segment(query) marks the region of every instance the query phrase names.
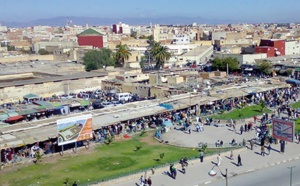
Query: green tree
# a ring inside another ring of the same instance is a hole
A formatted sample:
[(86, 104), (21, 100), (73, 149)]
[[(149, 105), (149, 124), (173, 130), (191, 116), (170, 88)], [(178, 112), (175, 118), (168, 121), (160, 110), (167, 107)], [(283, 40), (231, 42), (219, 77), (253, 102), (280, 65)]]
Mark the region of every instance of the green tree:
[(228, 57), (228, 58), (221, 59), (217, 57), (213, 60), (212, 61), (212, 67), (215, 69), (221, 70), (223, 71), (227, 69), (227, 65), (228, 63), (228, 67), (230, 71), (234, 71), (238, 69), (239, 69), (239, 64), (237, 58)]
[(38, 53), (41, 55), (48, 55), (50, 53), (45, 49), (39, 49)]
[(115, 66), (115, 61), (113, 57), (113, 53), (112, 50), (106, 48), (102, 48), (98, 50), (91, 50), (86, 53), (85, 54), (83, 58), (83, 63), (85, 66), (85, 70), (87, 71), (94, 70), (108, 66)]
[(262, 73), (263, 72), (265, 74), (270, 74), (272, 71), (272, 66), (268, 61), (264, 61), (260, 63), (259, 66), (259, 67)]
[(223, 60), (217, 57), (213, 59), (212, 62), (212, 68), (222, 70), (224, 70), (223, 64)]
[(237, 71), (235, 70), (239, 69), (239, 63), (237, 58), (227, 57), (229, 58), (225, 58), (223, 61), (223, 64), (225, 67), (226, 70), (226, 66), (228, 63), (228, 67), (230, 71)]
[(132, 55), (127, 45), (122, 45), (120, 44), (116, 46), (117, 50), (115, 54), (115, 57), (119, 66), (123, 66), (125, 62), (125, 60), (128, 60), (131, 55)]
[(162, 67), (163, 68), (166, 61), (170, 59), (171, 55), (172, 54), (168, 51), (168, 47), (163, 46), (158, 42), (153, 41), (149, 41), (150, 53), (151, 56), (156, 63), (156, 68), (158, 68), (158, 69)]

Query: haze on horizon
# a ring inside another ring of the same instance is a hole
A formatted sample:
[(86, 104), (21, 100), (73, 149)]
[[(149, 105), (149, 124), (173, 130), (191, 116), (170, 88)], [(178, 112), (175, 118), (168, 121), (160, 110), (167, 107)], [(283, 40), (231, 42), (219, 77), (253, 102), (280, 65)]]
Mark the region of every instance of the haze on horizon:
[(300, 5), (300, 1), (292, 0), (219, 0), (211, 0), (207, 1), (201, 0), (153, 0), (149, 1), (141, 0), (115, 0), (111, 1), (97, 0), (53, 0), (49, 1), (43, 0), (1, 0), (1, 7), (0, 21), (23, 22), (40, 19), (44, 19), (62, 16), (91, 17), (106, 18), (118, 18), (120, 19), (133, 17), (140, 18), (179, 17), (200, 17), (205, 19), (230, 20), (237, 22), (299, 22), (300, 13), (299, 9)]

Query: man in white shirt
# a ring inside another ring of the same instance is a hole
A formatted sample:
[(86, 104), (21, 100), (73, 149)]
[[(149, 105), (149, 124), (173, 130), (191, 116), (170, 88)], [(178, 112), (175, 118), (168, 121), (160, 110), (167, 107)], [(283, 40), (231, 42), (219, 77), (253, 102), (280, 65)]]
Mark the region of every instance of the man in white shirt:
[(220, 166), (221, 164), (222, 159), (220, 155), (220, 153), (217, 158), (218, 164), (217, 162), (217, 166)]

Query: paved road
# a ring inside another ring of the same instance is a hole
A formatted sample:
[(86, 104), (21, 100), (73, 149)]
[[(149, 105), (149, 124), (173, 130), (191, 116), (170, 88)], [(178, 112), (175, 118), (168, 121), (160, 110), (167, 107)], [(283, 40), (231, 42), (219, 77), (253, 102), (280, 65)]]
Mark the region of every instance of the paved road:
[[(253, 186), (257, 185), (266, 186), (289, 186), (290, 184), (290, 171), (291, 170), (286, 167), (296, 166), (293, 170), (293, 178), (292, 180), (293, 186), (300, 186), (300, 160), (297, 160), (288, 162), (256, 171), (244, 174), (234, 177), (228, 179), (228, 185), (231, 186)], [(219, 180), (221, 181), (213, 182), (206, 185), (208, 186), (224, 186), (225, 184), (225, 180)]]

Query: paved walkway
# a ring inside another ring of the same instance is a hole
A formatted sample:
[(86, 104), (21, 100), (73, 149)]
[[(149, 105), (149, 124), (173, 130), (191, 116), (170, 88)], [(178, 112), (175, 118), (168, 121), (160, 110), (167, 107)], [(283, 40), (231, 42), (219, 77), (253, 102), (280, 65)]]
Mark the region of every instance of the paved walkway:
[(234, 132), (232, 127), (226, 127), (228, 126), (223, 127), (209, 126), (204, 125), (204, 131), (202, 132), (196, 132), (196, 128), (194, 124), (192, 127), (192, 131), (190, 135), (188, 132), (174, 129), (172, 129), (168, 132), (163, 134), (162, 136), (162, 140), (167, 141), (171, 144), (173, 145), (185, 147), (190, 147), (194, 148), (198, 146), (200, 142), (209, 144), (209, 148), (210, 146), (215, 144), (217, 140), (221, 140), (225, 143), (223, 144), (228, 144), (232, 141), (233, 137), (238, 143), (243, 141), (243, 139), (250, 139), (255, 137), (255, 130), (253, 130), (249, 132), (244, 132), (241, 136), (239, 130), (241, 125), (243, 125), (241, 123), (237, 123), (236, 128), (236, 132)]

